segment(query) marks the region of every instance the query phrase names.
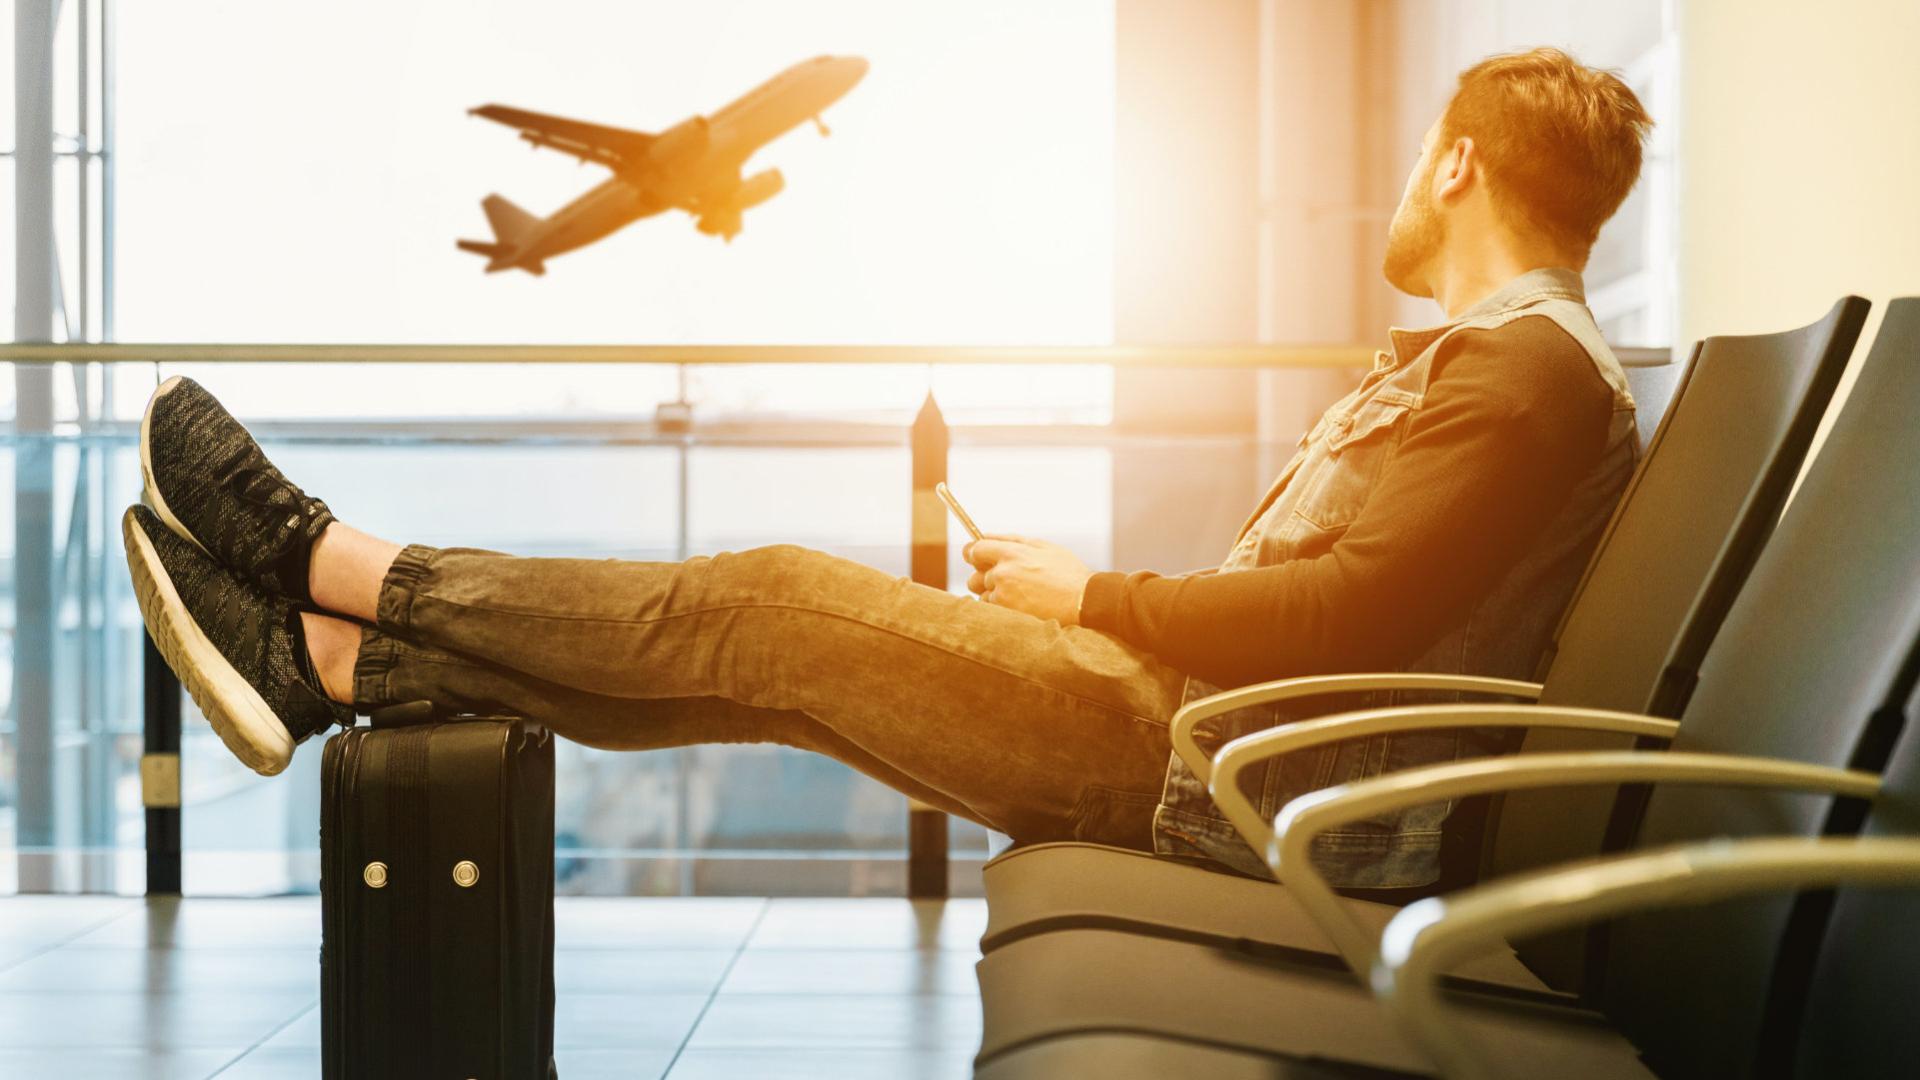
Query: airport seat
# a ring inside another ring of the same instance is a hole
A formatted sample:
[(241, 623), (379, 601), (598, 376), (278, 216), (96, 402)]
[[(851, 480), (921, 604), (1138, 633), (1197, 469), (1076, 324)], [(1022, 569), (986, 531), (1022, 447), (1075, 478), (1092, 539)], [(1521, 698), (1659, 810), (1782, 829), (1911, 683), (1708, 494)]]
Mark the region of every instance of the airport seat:
[[(1822, 837), (1768, 838), (1661, 848), (1647, 854), (1493, 885), (1410, 909), (1386, 933), (1392, 941), (1374, 972), (1373, 986), (1404, 1029), (1450, 1075), (1503, 1072), (1490, 1064), (1506, 1054), (1504, 1045), (1465, 1039), (1433, 989), (1452, 947), (1476, 950), (1473, 939), (1498, 941), (1529, 928), (1613, 918), (1620, 923), (1622, 973), (1608, 980), (1608, 1009), (1635, 1027), (1662, 1076), (1910, 1077), (1920, 1056), (1920, 1029), (1912, 1021), (1920, 980), (1920, 790), (1920, 611), (1908, 604), (1904, 631), (1916, 641), (1904, 656), (1886, 653), (1893, 679), (1853, 755), (1855, 766), (1885, 765), (1862, 829), (1854, 805), (1842, 800), (1820, 816)], [(1920, 368), (1920, 317), (1910, 322), (1911, 368)], [(1753, 1042), (1732, 1048), (1721, 1045), (1723, 1023)], [(1716, 937), (1699, 949), (1693, 936), (1704, 926)], [(1694, 808), (1685, 804), (1660, 809), (1680, 817)], [(1920, 558), (1909, 558), (1907, 593)]]
[[(1831, 908), (1814, 955), (1802, 1008), (1781, 1002), (1782, 1030), (1797, 1042), (1792, 1054), (1799, 1076), (1891, 1077), (1911, 1074), (1920, 1058), (1920, 1026), (1913, 1023), (1913, 1003), (1920, 1000), (1920, 933), (1920, 893), (1850, 888), (1831, 898)], [(1863, 835), (1872, 838), (1920, 836), (1920, 730), (1903, 732), (1900, 760), (1889, 769), (1881, 795), (1875, 801)], [(1920, 714), (1920, 703), (1910, 696), (1903, 714), (1910, 719)], [(1780, 965), (1779, 974), (1791, 980), (1796, 966), (1791, 963)], [(1806, 903), (1820, 909), (1829, 899), (1815, 894)], [(1907, 671), (1920, 671), (1920, 654), (1908, 659)], [(1790, 980), (1776, 1001), (1795, 990)]]
[[(1773, 523), (1859, 331), (1867, 303), (1848, 298), (1819, 322), (1799, 331), (1758, 337), (1708, 339), (1695, 352), (1556, 634), (1557, 648), (1537, 693), (1540, 703), (1654, 711), (1664, 680), (1688, 677)], [(1221, 940), (1328, 955), (1332, 944), (1273, 883), (1213, 872), (1124, 850), (1078, 842), (1017, 847), (987, 862), (983, 875), (990, 910), (983, 952), (1038, 933), (1073, 927), (1123, 928), (1192, 940)], [(1587, 823), (1584, 841), (1558, 834), (1559, 850), (1596, 850), (1611, 804), (1602, 792), (1579, 808)], [(1347, 901), (1359, 919), (1381, 927), (1395, 910), (1387, 903), (1357, 898)], [(1404, 684), (1457, 688), (1463, 679), (1402, 674), (1391, 678)], [(1540, 986), (1539, 979), (1507, 967), (1504, 982)], [(1310, 679), (1269, 684), (1280, 692), (1326, 684)], [(1212, 763), (1194, 746), (1188, 759), (1203, 776)], [(1554, 734), (1530, 734), (1528, 749), (1540, 749)], [(1523, 847), (1520, 863), (1552, 861)], [(1200, 702), (1176, 723), (1188, 723), (1208, 702)], [(1576, 981), (1570, 972), (1555, 981), (1563, 987)], [(1534, 696), (1516, 683), (1517, 697)]]
[[(1894, 302), (1846, 406), (1716, 636), (1669, 751), (1576, 753), (1455, 761), (1306, 794), (1277, 819), (1279, 864), (1304, 851), (1313, 830), (1395, 806), (1531, 785), (1606, 784), (1659, 780), (1633, 841), (1642, 852), (1716, 838), (1844, 836), (1859, 829), (1861, 800), (1873, 796), (1895, 746), (1904, 757), (1888, 774), (1900, 784), (1920, 751), (1914, 686), (1920, 678), (1920, 543), (1904, 510), (1920, 503), (1920, 472), (1886, 465), (1920, 458), (1920, 298)], [(986, 955), (978, 966), (986, 1016), (979, 1076), (1039, 1076), (1033, 1061), (1057, 1070), (1082, 1045), (1103, 1062), (1113, 1035), (1157, 1038), (1161, 1076), (1183, 1072), (1165, 1063), (1195, 1046), (1246, 1056), (1423, 1072), (1421, 1048), (1391, 1041), (1385, 1011), (1366, 1024), (1365, 996), (1354, 976), (1260, 956), (1224, 942), (1197, 943), (1101, 929), (1071, 929), (1025, 937)], [(1775, 895), (1635, 915), (1612, 928), (1593, 1012), (1477, 982), (1449, 980), (1449, 1022), (1495, 1052), (1513, 1075), (1614, 1075), (1623, 1038), (1663, 1075), (1748, 1075), (1760, 1064), (1793, 1060), (1775, 1041), (1797, 1025), (1778, 1022), (1824, 926), (1818, 903)], [(1565, 1038), (1558, 1068), (1533, 1073), (1521, 1066), (1538, 1042)], [(1388, 924), (1390, 940), (1415, 913), (1466, 901), (1459, 895), (1419, 903)], [(1835, 1010), (1820, 983), (1810, 1017)], [(1840, 914), (1877, 910), (1848, 893)], [(1887, 962), (1886, 979), (1911, 979), (1915, 970)], [(1320, 1025), (1287, 1018), (1340, 1013)], [(1515, 886), (1509, 878), (1465, 896)]]

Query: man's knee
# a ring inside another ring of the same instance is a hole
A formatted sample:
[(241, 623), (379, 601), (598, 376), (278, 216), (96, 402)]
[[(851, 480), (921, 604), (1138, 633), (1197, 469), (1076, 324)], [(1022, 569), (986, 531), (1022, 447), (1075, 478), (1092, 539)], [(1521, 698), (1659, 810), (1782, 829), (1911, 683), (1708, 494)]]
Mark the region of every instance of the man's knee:
[(862, 577), (880, 573), (861, 564), (811, 548), (794, 544), (776, 544), (751, 549), (726, 556), (735, 561), (731, 569), (754, 587), (756, 595), (764, 599), (782, 595), (796, 597), (847, 588)]

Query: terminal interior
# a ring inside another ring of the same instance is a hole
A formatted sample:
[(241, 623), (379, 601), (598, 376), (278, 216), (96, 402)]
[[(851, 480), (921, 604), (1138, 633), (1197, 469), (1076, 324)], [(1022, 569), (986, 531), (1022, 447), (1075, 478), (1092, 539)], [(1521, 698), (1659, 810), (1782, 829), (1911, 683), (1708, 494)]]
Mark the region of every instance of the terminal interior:
[[(120, 535), (120, 513), (142, 497), (141, 419), (154, 388), (179, 375), (211, 388), (285, 470), (361, 529), (402, 543), (657, 562), (796, 543), (966, 596), (968, 536), (931, 494), (941, 479), (985, 530), (1051, 539), (1095, 569), (1183, 571), (1219, 565), (1261, 494), (1400, 329), (1438, 325), (1445, 313), (1382, 279), (1388, 229), (1428, 127), (1476, 60), (1546, 44), (1620, 76), (1654, 120), (1638, 182), (1592, 247), (1584, 297), (1638, 404), (1639, 472), (1541, 673), (1540, 704), (1647, 714), (1606, 734), (1525, 740), (1568, 768), (1478, 811), (1480, 858), (1455, 893), (1358, 897), (1282, 873), (1288, 821), (1250, 809), (1272, 876), (1219, 873), (1112, 847), (1032, 844), (929, 806), (827, 756), (763, 742), (626, 752), (553, 741), (552, 1061), (561, 1078), (865, 1077), (1898, 1076), (1920, 1046), (1889, 1010), (1920, 992), (1920, 756), (1920, 535), (1913, 410), (1920, 405), (1920, 8), (1909, 0), (1813, 5), (1780, 0), (1064, 0), (899, 6), (886, 0), (242, 5), (213, 1), (13, 0), (0, 83), (0, 294), (13, 298), (0, 387), (0, 1077), (290, 1078), (357, 1075), (323, 1062), (321, 738), (266, 777), (233, 758), (148, 640)], [(757, 150), (743, 171), (780, 170), (736, 217), (668, 208), (538, 264), (495, 268), (455, 241), (504, 234), (489, 194), (544, 220), (609, 177), (605, 162), (468, 112), (491, 103), (664, 137), (810, 57), (859, 57), (868, 67), (845, 95)], [(1607, 879), (1523, 880), (1525, 834), (1622, 822), (1638, 813)], [(1208, 744), (1201, 769), (1238, 765)]]

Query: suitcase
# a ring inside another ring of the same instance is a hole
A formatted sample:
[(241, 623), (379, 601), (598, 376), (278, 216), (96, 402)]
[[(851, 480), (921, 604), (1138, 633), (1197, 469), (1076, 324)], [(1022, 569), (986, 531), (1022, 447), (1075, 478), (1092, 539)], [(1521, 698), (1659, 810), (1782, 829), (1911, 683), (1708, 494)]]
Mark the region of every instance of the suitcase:
[(554, 795), (552, 735), (539, 726), (511, 717), (435, 718), (426, 702), (377, 713), (372, 727), (353, 727), (327, 740), (322, 764), (322, 1075), (331, 1080), (548, 1080), (557, 1074), (552, 1061), (554, 1001), (553, 965)]

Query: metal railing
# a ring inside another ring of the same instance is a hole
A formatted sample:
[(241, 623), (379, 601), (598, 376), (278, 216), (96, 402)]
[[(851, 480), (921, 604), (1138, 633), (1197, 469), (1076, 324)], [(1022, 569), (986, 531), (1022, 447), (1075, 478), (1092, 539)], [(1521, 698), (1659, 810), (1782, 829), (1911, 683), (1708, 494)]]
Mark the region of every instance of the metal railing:
[(0, 343), (0, 361), (88, 363), (295, 363), (614, 364), (903, 364), (1088, 364), (1121, 367), (1336, 368), (1369, 366), (1375, 350), (1355, 345), (1293, 346), (1105, 346), (723, 345), (300, 344), (160, 343)]

